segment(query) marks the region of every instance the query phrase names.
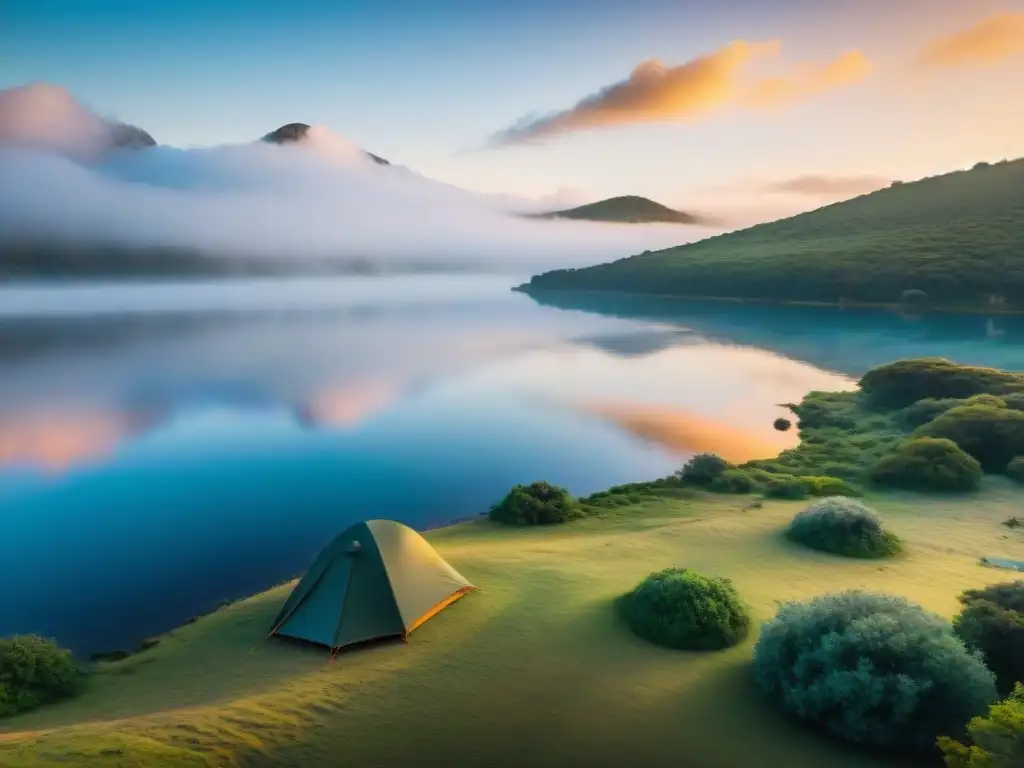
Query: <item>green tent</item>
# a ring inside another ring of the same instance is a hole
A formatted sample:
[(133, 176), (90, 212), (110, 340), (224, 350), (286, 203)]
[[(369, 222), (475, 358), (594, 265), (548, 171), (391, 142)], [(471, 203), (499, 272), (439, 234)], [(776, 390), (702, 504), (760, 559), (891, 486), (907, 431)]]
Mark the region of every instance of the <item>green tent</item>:
[(270, 634), (291, 637), (327, 646), (334, 653), (343, 646), (379, 638), (398, 636), (404, 639), (418, 626), (475, 587), (448, 564), (420, 534), (405, 525), (390, 520), (372, 520), (352, 525), (320, 552), (313, 564), (294, 589), (275, 620)]

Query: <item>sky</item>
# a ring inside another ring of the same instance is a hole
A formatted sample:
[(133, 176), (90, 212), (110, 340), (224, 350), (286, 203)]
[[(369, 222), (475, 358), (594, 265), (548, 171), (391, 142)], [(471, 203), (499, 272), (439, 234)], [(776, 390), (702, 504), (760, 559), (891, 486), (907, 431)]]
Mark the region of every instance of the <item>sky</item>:
[(1024, 155), (1024, 107), (1017, 95), (1024, 80), (1024, 0), (517, 0), (513, 2), (374, 0), (370, 2), (169, 0), (158, 4), (121, 0), (0, 0), (0, 89), (41, 81), (63, 86), (96, 113), (143, 127), (162, 144), (191, 148), (249, 141), (287, 122), (319, 123), (364, 148), (434, 179), (476, 191), (539, 197), (563, 190), (582, 200), (637, 193), (681, 209), (743, 212), (806, 209), (882, 186), (892, 179), (914, 179), (990, 160)]

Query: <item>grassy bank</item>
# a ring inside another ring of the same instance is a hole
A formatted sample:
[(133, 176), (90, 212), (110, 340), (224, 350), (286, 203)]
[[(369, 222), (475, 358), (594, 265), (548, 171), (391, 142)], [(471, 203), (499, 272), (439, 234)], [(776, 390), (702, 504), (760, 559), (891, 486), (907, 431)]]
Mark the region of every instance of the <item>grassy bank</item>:
[(756, 698), (750, 678), (751, 640), (727, 652), (698, 654), (663, 650), (637, 639), (616, 620), (611, 602), (652, 570), (676, 564), (731, 578), (751, 606), (756, 624), (774, 615), (777, 602), (858, 586), (902, 594), (941, 614), (953, 614), (959, 591), (1006, 579), (1008, 573), (978, 566), (980, 555), (1024, 559), (1024, 535), (999, 524), (1019, 508), (1019, 493), (1002, 478), (991, 478), (980, 495), (958, 500), (895, 494), (871, 500), (906, 544), (906, 553), (884, 565), (814, 553), (786, 542), (780, 533), (802, 503), (777, 501), (752, 509), (748, 498), (676, 490), (674, 495), (615, 505), (568, 526), (509, 530), (481, 520), (432, 531), (427, 536), (442, 554), (482, 589), (418, 629), (407, 645), (384, 645), (339, 655), (332, 666), (325, 651), (271, 640), (250, 653), (288, 592), (284, 587), (242, 601), (171, 633), (154, 649), (120, 662), (102, 664), (83, 695), (73, 700), (0, 722), (0, 764), (11, 768), (50, 765), (128, 766), (327, 765), (342, 755), (352, 765), (414, 765), (429, 755), (432, 763), (493, 765), (646, 764), (833, 766), (895, 765), (858, 753), (782, 719)]
[(662, 299), (685, 301), (704, 301), (725, 304), (743, 304), (786, 307), (806, 307), (830, 309), (869, 309), (896, 312), (904, 315), (930, 313), (985, 315), (1024, 315), (1024, 304), (1017, 304), (981, 302), (964, 302), (941, 304), (933, 302), (911, 307), (901, 301), (820, 301), (734, 296), (711, 296), (703, 295), (643, 293), (618, 290), (587, 290), (538, 288), (529, 283), (512, 287), (513, 291), (525, 293), (534, 297), (586, 295), (595, 296), (616, 296), (632, 298), (642, 298), (656, 295)]

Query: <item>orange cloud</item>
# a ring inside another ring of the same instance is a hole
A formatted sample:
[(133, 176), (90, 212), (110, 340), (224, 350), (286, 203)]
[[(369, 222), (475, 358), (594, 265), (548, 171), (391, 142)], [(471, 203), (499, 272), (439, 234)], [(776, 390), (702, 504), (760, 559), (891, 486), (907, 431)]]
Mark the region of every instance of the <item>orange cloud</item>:
[(825, 64), (800, 64), (785, 76), (761, 79), (751, 84), (742, 78), (744, 67), (757, 57), (778, 55), (782, 46), (778, 40), (760, 42), (736, 41), (715, 52), (671, 68), (654, 58), (640, 63), (625, 80), (612, 84), (584, 98), (568, 109), (535, 118), (525, 119), (491, 137), (495, 145), (524, 143), (582, 130), (624, 124), (681, 121), (693, 121), (730, 105), (752, 108), (775, 107), (860, 80), (870, 72), (870, 64), (861, 52), (853, 51)]
[(919, 63), (926, 67), (946, 69), (967, 66), (991, 66), (1016, 55), (1024, 54), (1024, 12), (1005, 12), (988, 18), (973, 26), (956, 34), (940, 38), (930, 43), (919, 56)]
[(868, 77), (873, 69), (870, 62), (860, 51), (852, 50), (825, 64), (803, 63), (796, 66), (788, 75), (761, 79), (755, 82), (746, 99), (747, 106), (759, 108), (774, 108), (807, 98), (822, 92), (854, 84)]

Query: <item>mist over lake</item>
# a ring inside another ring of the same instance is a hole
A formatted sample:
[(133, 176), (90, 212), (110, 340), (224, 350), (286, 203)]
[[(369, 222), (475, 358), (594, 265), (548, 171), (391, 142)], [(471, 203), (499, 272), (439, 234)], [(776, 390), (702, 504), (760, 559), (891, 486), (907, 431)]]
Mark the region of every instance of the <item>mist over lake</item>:
[(50, 635), (82, 654), (130, 647), (199, 613), (302, 573), (318, 549), (354, 520), (378, 517), (398, 519), (420, 529), (479, 514), (515, 483), (544, 479), (582, 494), (671, 473), (697, 450), (715, 450), (739, 459), (774, 453), (797, 442), (796, 434), (775, 432), (771, 422), (810, 389), (848, 389), (866, 368), (903, 357), (938, 355), (1015, 370), (1024, 369), (1024, 321), (1013, 316), (908, 316), (861, 310), (788, 308), (565, 294), (531, 297), (508, 290), (520, 281), (506, 276), (433, 275), (193, 283), (8, 286), (0, 290), (0, 633), (32, 632)]

